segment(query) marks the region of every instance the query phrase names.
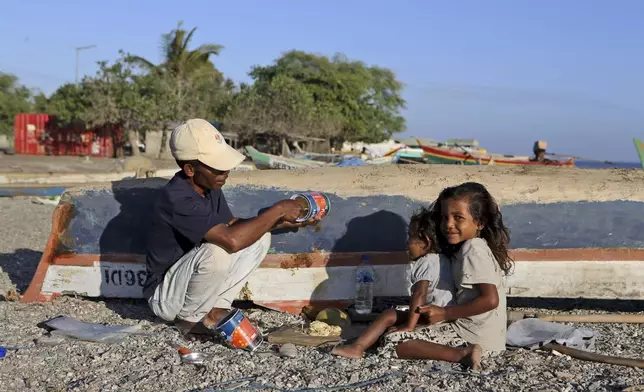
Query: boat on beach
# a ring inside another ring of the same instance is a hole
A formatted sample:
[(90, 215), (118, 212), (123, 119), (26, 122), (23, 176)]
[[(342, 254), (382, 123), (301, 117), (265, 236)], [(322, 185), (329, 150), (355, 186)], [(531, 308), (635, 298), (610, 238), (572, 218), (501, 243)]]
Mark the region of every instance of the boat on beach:
[(245, 146), (244, 149), (258, 169), (284, 169), (288, 170), (297, 169), (330, 166), (334, 164), (328, 162), (309, 159), (291, 158), (284, 157), (261, 152), (251, 146)]
[(412, 147), (406, 146), (391, 151), (386, 153), (385, 156), (391, 156), (393, 157), (392, 161), (396, 163), (426, 163), (425, 155), (423, 149)]
[(290, 158), (310, 160), (328, 163), (339, 163), (346, 157), (342, 154), (338, 154), (328, 153), (329, 154), (306, 152), (306, 151), (301, 153), (293, 154)]
[(343, 156), (340, 154), (324, 154), (306, 153), (295, 155), (299, 158), (279, 156), (261, 152), (251, 146), (244, 146), (245, 151), (250, 157), (257, 168), (262, 170), (271, 169), (284, 169), (288, 170), (309, 168), (339, 166), (344, 166), (345, 161), (358, 161), (359, 164), (354, 163), (346, 166), (375, 165), (382, 165), (395, 163), (397, 155), (393, 154), (363, 160), (358, 156)]
[[(375, 297), (406, 297), (406, 274), (409, 264), (406, 248), (407, 223), (412, 212), (428, 202), (401, 195), (374, 194), (353, 196), (350, 188), (342, 195), (324, 190), (335, 182), (330, 174), (317, 187), (329, 197), (332, 209), (318, 227), (273, 233), (270, 251), (237, 298), (269, 308), (298, 314), (306, 305), (344, 307), (351, 304), (355, 295), (355, 272), (362, 256), (369, 256), (377, 274), (374, 290)], [(512, 234), (512, 256), (516, 263), (514, 271), (506, 280), (506, 293), (511, 297), (589, 298), (602, 299), (644, 299), (644, 254), (639, 218), (644, 212), (644, 202), (618, 200), (587, 202), (578, 201), (545, 203), (521, 202), (502, 205), (504, 219)], [(145, 274), (146, 233), (155, 200), (167, 179), (122, 180), (108, 185), (66, 189), (53, 214), (51, 233), (32, 281), (23, 298), (24, 302), (43, 301), (65, 294), (99, 297), (141, 298)], [(282, 180), (301, 187), (277, 187), (238, 184), (222, 188), (236, 216), (255, 216), (260, 209), (311, 187), (298, 174), (280, 173)], [(354, 178), (368, 179), (369, 168), (356, 168)], [(617, 214), (622, 217), (619, 225), (605, 226)], [(374, 179), (366, 185), (377, 187), (380, 179)], [(555, 189), (563, 184), (544, 184)]]
[(528, 156), (494, 154), (466, 147), (454, 146), (428, 146), (419, 141), (419, 145), (425, 153), (427, 163), (432, 164), (450, 164), (473, 165), (512, 165), (545, 166), (568, 167), (574, 167), (575, 163), (574, 159), (570, 158), (566, 160), (552, 160), (546, 159), (542, 161), (537, 160), (533, 160)]

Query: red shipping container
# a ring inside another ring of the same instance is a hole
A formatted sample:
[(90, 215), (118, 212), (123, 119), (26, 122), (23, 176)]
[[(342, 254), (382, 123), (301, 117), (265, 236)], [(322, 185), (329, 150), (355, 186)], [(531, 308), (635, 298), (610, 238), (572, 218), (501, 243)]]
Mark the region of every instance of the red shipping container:
[(122, 147), (123, 133), (121, 127), (101, 127), (94, 130), (89, 130), (81, 126), (60, 128), (56, 124), (55, 117), (44, 114), (18, 114), (15, 119), (14, 126), (15, 150), (17, 154), (30, 155), (54, 155), (77, 156), (114, 157), (115, 147)]
[(122, 136), (122, 131), (116, 127), (102, 127), (90, 130), (80, 127), (71, 127), (67, 128), (56, 128), (51, 133), (52, 139), (52, 149), (53, 155), (80, 156), (105, 157), (109, 158), (114, 156), (114, 150), (115, 140), (117, 146), (121, 144)]
[(14, 134), (15, 144), (14, 149), (16, 154), (29, 155), (46, 155), (45, 144), (43, 140), (46, 130), (53, 124), (51, 116), (44, 114), (39, 114), (23, 113), (15, 116), (14, 121)]

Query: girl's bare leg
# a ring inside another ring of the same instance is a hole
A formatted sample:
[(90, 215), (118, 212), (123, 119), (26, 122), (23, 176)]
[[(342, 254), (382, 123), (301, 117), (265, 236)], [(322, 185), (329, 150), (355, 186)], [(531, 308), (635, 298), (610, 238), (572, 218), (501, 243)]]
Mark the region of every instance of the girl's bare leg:
[(330, 352), (333, 354), (349, 358), (361, 358), (365, 350), (372, 346), (387, 329), (395, 325), (399, 319), (397, 313), (394, 309), (390, 309), (383, 312), (368, 328), (355, 342), (349, 345), (336, 347)]
[(466, 347), (451, 347), (420, 340), (411, 340), (399, 344), (396, 348), (398, 358), (405, 359), (426, 359), (441, 360), (456, 363), (460, 363), (474, 370), (479, 370), (482, 353), (481, 347), (477, 344), (469, 345)]

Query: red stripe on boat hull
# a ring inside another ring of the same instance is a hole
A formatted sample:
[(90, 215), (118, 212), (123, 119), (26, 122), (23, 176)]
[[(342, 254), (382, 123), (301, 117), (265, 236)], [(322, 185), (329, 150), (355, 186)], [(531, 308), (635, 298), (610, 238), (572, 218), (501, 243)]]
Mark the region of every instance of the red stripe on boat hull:
[[(335, 253), (317, 252), (315, 253), (281, 254), (268, 254), (261, 264), (259, 268), (283, 268), (342, 267), (358, 266), (362, 255), (369, 255), (373, 265), (389, 265), (406, 264), (410, 261), (406, 252), (365, 252)], [(515, 262), (546, 261), (554, 262), (561, 261), (644, 261), (644, 249), (622, 249), (547, 249), (527, 250), (523, 249), (511, 250), (510, 254)], [(123, 263), (145, 263), (145, 255), (137, 254), (113, 254), (107, 255), (89, 254), (57, 255), (50, 264), (55, 265), (92, 266), (97, 261), (103, 261)]]
[(524, 160), (514, 160), (491, 157), (490, 156), (486, 157), (483, 156), (479, 158), (468, 154), (454, 152), (446, 149), (437, 148), (425, 146), (421, 146), (424, 152), (430, 155), (445, 159), (453, 160), (458, 162), (463, 161), (468, 161), (479, 162), (483, 165), (488, 165), (491, 159), (497, 165), (524, 165), (545, 166), (568, 167), (574, 167), (574, 160), (564, 161), (553, 161), (548, 163), (536, 161)]

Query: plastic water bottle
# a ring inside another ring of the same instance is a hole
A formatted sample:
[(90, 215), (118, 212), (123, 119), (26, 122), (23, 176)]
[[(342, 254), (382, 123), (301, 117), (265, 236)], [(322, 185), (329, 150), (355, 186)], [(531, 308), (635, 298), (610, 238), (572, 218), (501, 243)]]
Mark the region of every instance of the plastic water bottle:
[(372, 313), (373, 301), (373, 287), (375, 279), (375, 271), (373, 267), (370, 263), (369, 257), (365, 255), (361, 257), (361, 262), (357, 269), (356, 276), (356, 287), (355, 310), (358, 314), (364, 315)]

